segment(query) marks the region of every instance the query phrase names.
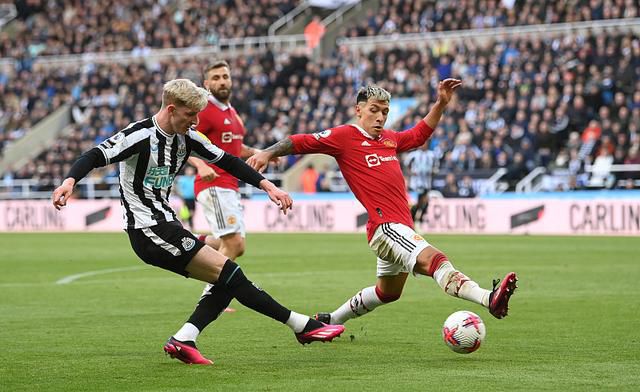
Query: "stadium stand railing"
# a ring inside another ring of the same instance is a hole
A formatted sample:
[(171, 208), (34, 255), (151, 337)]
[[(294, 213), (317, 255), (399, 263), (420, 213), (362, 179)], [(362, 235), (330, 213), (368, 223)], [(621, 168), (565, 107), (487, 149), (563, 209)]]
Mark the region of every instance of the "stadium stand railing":
[[(77, 67), (84, 64), (97, 63), (112, 63), (151, 62), (171, 58), (183, 58), (188, 57), (197, 58), (215, 55), (234, 56), (244, 54), (249, 54), (268, 49), (285, 52), (304, 49), (306, 44), (304, 34), (294, 35), (266, 36), (222, 39), (215, 45), (189, 47), (185, 48), (150, 49), (142, 54), (137, 54), (131, 51), (109, 52), (94, 52), (75, 55), (40, 56), (33, 59), (33, 66), (58, 67)], [(3, 64), (12, 65), (17, 64), (15, 59), (1, 59)]]
[(469, 41), (483, 41), (493, 38), (497, 38), (535, 36), (540, 38), (551, 37), (587, 32), (623, 32), (630, 31), (636, 33), (640, 32), (640, 18), (625, 18), (621, 19), (615, 19), (581, 22), (531, 25), (511, 27), (503, 27), (488, 29), (480, 29), (404, 34), (399, 34), (345, 38), (338, 39), (337, 44), (351, 49), (367, 53), (379, 47), (393, 47), (411, 44), (426, 46), (433, 45), (434, 42), (450, 41), (454, 42)]
[(15, 4), (11, 3), (2, 3), (0, 6), (0, 29), (12, 20), (17, 16), (17, 12)]

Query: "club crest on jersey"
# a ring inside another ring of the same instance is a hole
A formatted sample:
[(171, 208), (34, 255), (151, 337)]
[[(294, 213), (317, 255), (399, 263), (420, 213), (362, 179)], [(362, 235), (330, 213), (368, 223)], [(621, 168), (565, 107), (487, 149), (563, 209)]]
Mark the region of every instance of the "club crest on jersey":
[(185, 237), (181, 239), (182, 247), (183, 247), (185, 251), (190, 251), (195, 246), (196, 242), (194, 239), (187, 237)]
[(394, 141), (387, 139), (386, 138), (383, 142), (383, 144), (387, 147), (392, 148), (396, 148), (397, 146), (397, 145)]
[(237, 222), (237, 218), (233, 215), (232, 215), (227, 218), (227, 222), (229, 225), (233, 225)]
[(332, 130), (328, 129), (321, 132), (313, 133), (313, 136), (317, 139), (315, 140), (320, 140), (320, 138), (326, 138), (330, 136)]
[(181, 144), (178, 146), (177, 155), (180, 157), (184, 157), (186, 154), (186, 144)]
[(424, 238), (418, 234), (414, 234), (413, 239), (416, 241), (424, 241)]

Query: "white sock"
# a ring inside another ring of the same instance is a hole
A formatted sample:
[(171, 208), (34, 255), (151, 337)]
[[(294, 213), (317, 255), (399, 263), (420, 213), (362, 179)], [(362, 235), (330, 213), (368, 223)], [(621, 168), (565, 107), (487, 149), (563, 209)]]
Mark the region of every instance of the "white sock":
[(343, 324), (350, 319), (361, 316), (372, 311), (377, 307), (384, 304), (377, 295), (375, 290), (375, 286), (371, 286), (363, 289), (351, 298), (331, 314), (331, 324)]
[(475, 282), (459, 271), (454, 268), (450, 262), (443, 262), (438, 269), (434, 272), (433, 277), (438, 284), (447, 294), (474, 302), (482, 305), (488, 308), (489, 302), (489, 295), (491, 291), (482, 288)]
[(290, 318), (286, 321), (286, 325), (290, 327), (295, 333), (301, 333), (308, 322), (310, 318), (308, 316), (304, 315), (291, 311)]
[(191, 341), (195, 342), (200, 333), (200, 332), (196, 326), (192, 324), (187, 322), (180, 329), (177, 333), (172, 336), (179, 341)]

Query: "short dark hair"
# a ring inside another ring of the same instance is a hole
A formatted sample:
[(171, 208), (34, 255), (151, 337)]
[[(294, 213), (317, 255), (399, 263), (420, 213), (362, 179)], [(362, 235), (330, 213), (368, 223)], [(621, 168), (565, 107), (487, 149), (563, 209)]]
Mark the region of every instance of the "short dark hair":
[(217, 60), (207, 65), (207, 66), (204, 71), (204, 77), (206, 80), (208, 72), (214, 69), (225, 67), (229, 69), (230, 71), (230, 65), (224, 60)]
[(356, 99), (356, 103), (366, 102), (370, 99), (372, 99), (389, 102), (391, 98), (391, 94), (383, 88), (376, 85), (369, 85), (359, 88)]

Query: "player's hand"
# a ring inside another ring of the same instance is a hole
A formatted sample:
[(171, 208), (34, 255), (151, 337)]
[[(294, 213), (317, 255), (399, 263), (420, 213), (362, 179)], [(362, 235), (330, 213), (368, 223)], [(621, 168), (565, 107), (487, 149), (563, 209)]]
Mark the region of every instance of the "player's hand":
[(250, 166), (255, 170), (261, 173), (265, 170), (270, 160), (272, 160), (270, 153), (265, 152), (264, 150), (253, 155), (247, 159), (246, 163)]
[(439, 82), (437, 91), (438, 95), (437, 99), (444, 104), (448, 104), (452, 97), (455, 90), (462, 84), (461, 80), (450, 78), (444, 80)]
[(213, 181), (216, 178), (220, 175), (216, 173), (214, 169), (207, 165), (202, 165), (197, 168), (197, 172), (198, 174), (204, 181), (209, 182)]
[(286, 215), (288, 210), (292, 208), (293, 200), (287, 192), (281, 190), (268, 180), (265, 179), (260, 182), (260, 186), (268, 195), (271, 200), (283, 211), (284, 215)]
[(56, 209), (59, 210), (64, 206), (66, 206), (68, 200), (72, 194), (75, 183), (75, 180), (72, 178), (66, 178), (63, 182), (59, 187), (54, 190), (52, 197), (53, 204)]

